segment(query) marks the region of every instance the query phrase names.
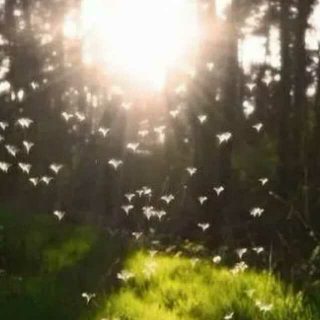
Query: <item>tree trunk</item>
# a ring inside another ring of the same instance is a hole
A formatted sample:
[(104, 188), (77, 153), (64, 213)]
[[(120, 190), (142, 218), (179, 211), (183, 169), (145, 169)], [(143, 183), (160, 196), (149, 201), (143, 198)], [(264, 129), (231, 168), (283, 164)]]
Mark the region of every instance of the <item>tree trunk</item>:
[(289, 178), (290, 174), (290, 165), (289, 132), (289, 118), (291, 111), (291, 99), (290, 92), (292, 87), (291, 74), (291, 67), (292, 67), (290, 51), (290, 22), (289, 18), (290, 4), (290, 0), (281, 0), (280, 3), (281, 8), (280, 17), (280, 30), (281, 52), (281, 87), (279, 101), (279, 115), (278, 148), (279, 160), (278, 177), (283, 187), (285, 185), (284, 196), (287, 196), (288, 188), (290, 184)]

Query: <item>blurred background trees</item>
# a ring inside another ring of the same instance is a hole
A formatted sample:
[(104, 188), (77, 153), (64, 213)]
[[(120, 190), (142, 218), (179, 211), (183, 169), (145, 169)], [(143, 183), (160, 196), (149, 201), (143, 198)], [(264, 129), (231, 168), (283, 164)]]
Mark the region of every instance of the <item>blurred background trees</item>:
[[(104, 70), (98, 58), (92, 63), (88, 63), (85, 48), (88, 43), (76, 34), (81, 24), (81, 1), (6, 0), (1, 2), (0, 47), (1, 64), (0, 73), (0, 121), (10, 124), (1, 133), (0, 160), (13, 165), (7, 172), (0, 172), (0, 198), (3, 205), (23, 211), (51, 214), (55, 210), (67, 211), (66, 219), (88, 222), (129, 231), (146, 231), (151, 227), (162, 233), (203, 240), (212, 246), (253, 244), (278, 247), (289, 257), (297, 258), (299, 245), (312, 246), (317, 239), (318, 228), (320, 156), (318, 145), (320, 134), (320, 70), (317, 22), (318, 3), (313, 0), (199, 1), (197, 5), (201, 36), (192, 70), (170, 70), (165, 87), (159, 92), (145, 89), (133, 90), (131, 80), (118, 78)], [(160, 219), (154, 217), (149, 220), (143, 215), (143, 208), (152, 206), (155, 210), (164, 210), (166, 215)], [(120, 206), (127, 204), (126, 193), (135, 193), (134, 207), (128, 216)], [(32, 164), (30, 175), (23, 174), (17, 165), (22, 162)], [(29, 178), (53, 177), (47, 186), (42, 180), (35, 187)], [(20, 118), (30, 118), (33, 122), (28, 129), (16, 124)], [(260, 218), (251, 217), (250, 209), (260, 207), (265, 210)], [(7, 151), (7, 144), (16, 146), (20, 150), (14, 158)], [(233, 134), (228, 141), (220, 143), (217, 136), (227, 132)], [(210, 223), (210, 229), (204, 233), (196, 224), (204, 221)], [(168, 206), (160, 197), (172, 193), (175, 198)], [(64, 165), (57, 175), (49, 167), (54, 163)], [(108, 162), (113, 159), (124, 161), (117, 170)], [(29, 153), (24, 149), (23, 140), (35, 143)], [(218, 197), (213, 188), (223, 186), (224, 190)], [(197, 172), (191, 176), (187, 169), (197, 167)], [(198, 202), (201, 196), (208, 198), (202, 205)], [(91, 45), (100, 46), (92, 37)], [(263, 184), (260, 178), (268, 178)]]

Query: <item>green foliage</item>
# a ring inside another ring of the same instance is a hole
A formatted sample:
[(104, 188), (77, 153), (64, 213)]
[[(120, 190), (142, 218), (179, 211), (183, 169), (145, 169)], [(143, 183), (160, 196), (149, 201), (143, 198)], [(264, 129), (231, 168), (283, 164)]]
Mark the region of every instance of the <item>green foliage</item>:
[(20, 214), (12, 213), (2, 213), (0, 215), (0, 221), (3, 227), (3, 249), (12, 270), (16, 272), (30, 273), (33, 274), (41, 268), (45, 272), (50, 272), (57, 271), (66, 266), (74, 264), (84, 257), (97, 240), (97, 232), (93, 228), (81, 226), (74, 226), (66, 224), (61, 224), (52, 217), (44, 215), (36, 215), (29, 217)]
[[(104, 305), (103, 311), (95, 318), (97, 320), (103, 318), (127, 320), (160, 319), (223, 319), (229, 312), (234, 312), (234, 319), (285, 319), (312, 319), (311, 311), (304, 306), (304, 300), (301, 293), (295, 294), (292, 289), (285, 286), (275, 277), (266, 273), (259, 273), (252, 271), (246, 271), (242, 273), (232, 274), (231, 270), (223, 267), (214, 267), (210, 261), (202, 260), (194, 264), (193, 260), (187, 258), (158, 255), (153, 259), (147, 253), (140, 251), (129, 258), (124, 266), (126, 270), (133, 272), (134, 276), (123, 286), (119, 292), (115, 293), (108, 298)], [(259, 310), (258, 301), (267, 305), (272, 305), (271, 311), (266, 312)], [(147, 270), (152, 264), (155, 272), (150, 275)]]
[[(302, 293), (296, 293), (289, 287), (284, 285), (275, 277), (263, 272), (247, 271), (233, 275), (231, 269), (214, 265), (200, 253), (207, 250), (202, 246), (187, 242), (183, 247), (185, 252), (189, 255), (197, 254), (198, 260), (186, 257), (157, 253), (153, 259), (144, 249), (137, 250), (131, 247), (131, 254), (125, 259), (126, 250), (129, 246), (123, 238), (115, 236), (111, 238), (95, 228), (61, 223), (44, 216), (32, 216), (30, 220), (16, 214), (3, 214), (0, 219), (3, 226), (5, 252), (11, 252), (9, 266), (5, 273), (0, 275), (0, 303), (1, 315), (4, 319), (23, 320), (26, 316), (34, 319), (99, 320), (103, 318), (124, 320), (145, 319), (221, 319), (230, 312), (234, 312), (234, 319), (299, 320), (309, 320), (316, 319), (318, 290), (312, 290), (312, 305), (303, 297)], [(125, 282), (118, 279), (116, 275), (126, 270), (132, 272), (134, 276)], [(98, 295), (88, 304), (81, 296), (83, 292), (90, 292)], [(270, 312), (259, 311), (258, 300), (265, 304), (273, 304)], [(10, 251), (13, 248), (20, 248), (18, 251)], [(34, 265), (38, 268), (33, 270), (29, 269)], [(22, 262), (22, 266), (14, 264)]]
[(43, 256), (44, 262), (43, 267), (45, 271), (50, 272), (57, 271), (64, 267), (72, 265), (76, 263), (80, 260), (84, 258), (88, 253), (97, 239), (97, 233), (92, 233), (92, 228), (86, 227), (78, 227), (70, 233), (66, 234), (56, 242), (53, 247), (50, 247), (43, 252)]
[(23, 320), (27, 317), (34, 319), (62, 319), (78, 320), (81, 314), (89, 311), (85, 301), (80, 295), (84, 292), (98, 292), (111, 287), (111, 277), (116, 271), (114, 264), (124, 252), (124, 242), (113, 240), (100, 230), (95, 228), (69, 224), (65, 222), (61, 223), (49, 216), (25, 216), (13, 213), (0, 212), (0, 225), (3, 225), (4, 247), (1, 253), (7, 263), (4, 274), (0, 273), (0, 299), (1, 319)]

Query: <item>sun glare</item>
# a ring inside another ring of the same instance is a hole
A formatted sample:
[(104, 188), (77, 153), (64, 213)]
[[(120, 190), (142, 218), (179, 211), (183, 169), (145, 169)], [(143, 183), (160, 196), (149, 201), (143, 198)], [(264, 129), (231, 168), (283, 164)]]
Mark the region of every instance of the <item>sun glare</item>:
[(226, 17), (225, 14), (226, 9), (231, 5), (232, 1), (233, 0), (217, 0), (216, 3), (216, 12), (217, 16), (221, 18), (225, 18)]
[[(168, 70), (177, 67), (181, 64), (187, 64), (197, 46), (197, 18), (195, 1), (185, 0), (133, 0), (83, 0), (82, 13), (82, 26), (85, 37), (85, 60), (101, 64), (106, 71), (122, 75), (127, 79), (133, 79), (136, 83), (156, 89), (160, 89), (164, 84)], [(68, 33), (73, 33), (72, 26), (68, 26)]]

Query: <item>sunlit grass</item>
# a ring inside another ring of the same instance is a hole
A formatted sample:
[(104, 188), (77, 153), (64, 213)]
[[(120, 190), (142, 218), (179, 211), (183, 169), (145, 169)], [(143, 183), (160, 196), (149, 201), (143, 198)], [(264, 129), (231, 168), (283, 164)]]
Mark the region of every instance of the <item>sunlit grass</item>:
[[(243, 272), (232, 274), (230, 267), (215, 264), (202, 255), (196, 260), (190, 257), (171, 255), (158, 252), (152, 257), (151, 253), (142, 248), (138, 249), (117, 236), (112, 238), (97, 228), (61, 223), (51, 216), (40, 215), (30, 216), (1, 212), (0, 216), (1, 236), (0, 256), (6, 257), (8, 264), (4, 273), (0, 275), (0, 303), (1, 315), (6, 319), (20, 320), (25, 318), (40, 319), (100, 320), (105, 319), (131, 320), (186, 319), (221, 319), (233, 313), (232, 319), (245, 320), (258, 319), (277, 320), (309, 320), (318, 319), (319, 313), (317, 304), (319, 289), (313, 288), (312, 295), (313, 306), (305, 297), (266, 272), (257, 272), (250, 268)], [(83, 292), (93, 293), (96, 295), (89, 304), (82, 297)], [(262, 312), (261, 304), (272, 309)], [(188, 252), (197, 245), (188, 244)]]
[[(188, 258), (160, 255), (156, 255), (154, 259), (147, 253), (140, 251), (128, 259), (124, 267), (134, 273), (134, 277), (128, 280), (119, 291), (107, 299), (102, 312), (94, 319), (141, 319), (223, 319), (227, 315), (234, 311), (233, 319), (312, 319), (311, 311), (304, 304), (302, 293), (295, 294), (291, 288), (285, 286), (275, 277), (268, 274), (249, 271), (234, 275), (226, 267), (214, 267), (211, 261), (200, 261), (193, 267), (192, 260)], [(149, 276), (145, 274), (146, 266), (150, 263), (154, 264), (154, 273)], [(259, 301), (264, 304), (272, 306), (270, 311), (261, 311), (257, 305)]]

